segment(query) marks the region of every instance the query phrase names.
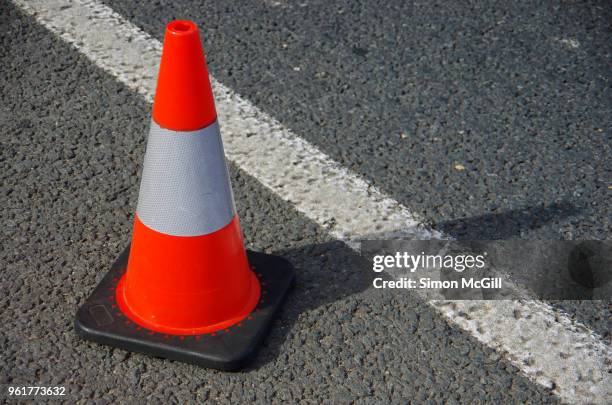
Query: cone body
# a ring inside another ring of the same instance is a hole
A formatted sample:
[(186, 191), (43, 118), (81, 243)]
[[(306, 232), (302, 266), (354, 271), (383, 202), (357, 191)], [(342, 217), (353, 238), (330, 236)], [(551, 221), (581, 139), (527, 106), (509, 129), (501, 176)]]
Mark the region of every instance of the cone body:
[(167, 26), (146, 154), (127, 270), (117, 287), (116, 298), (122, 312), (136, 323), (148, 329), (169, 334), (194, 334), (207, 333), (226, 328), (247, 317), (259, 300), (260, 286), (247, 261), (238, 218), (236, 214), (207, 70), (197, 27), (190, 21), (174, 21)]

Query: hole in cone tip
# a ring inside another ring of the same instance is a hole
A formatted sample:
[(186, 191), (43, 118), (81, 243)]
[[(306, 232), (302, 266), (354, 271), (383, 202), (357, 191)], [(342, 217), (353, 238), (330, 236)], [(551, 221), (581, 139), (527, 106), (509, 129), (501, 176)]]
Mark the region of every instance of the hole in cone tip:
[(190, 21), (182, 21), (178, 20), (180, 21), (175, 21), (168, 24), (168, 30), (172, 32), (173, 33), (179, 34), (183, 34), (191, 32), (196, 30), (196, 27), (194, 23)]

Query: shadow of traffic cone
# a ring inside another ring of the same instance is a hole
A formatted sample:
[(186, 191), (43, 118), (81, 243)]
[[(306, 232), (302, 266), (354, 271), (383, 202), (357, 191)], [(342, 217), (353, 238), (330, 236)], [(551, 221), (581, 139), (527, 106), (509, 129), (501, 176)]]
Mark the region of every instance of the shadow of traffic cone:
[(245, 251), (228, 175), (210, 82), (197, 28), (192, 21), (173, 21), (166, 29), (152, 119), (134, 224), (131, 247), (122, 254), (105, 278), (77, 313), (76, 329), (83, 337), (109, 345), (215, 368), (230, 370), (238, 368), (252, 355), (293, 281), (293, 272), (290, 264), (280, 257)]

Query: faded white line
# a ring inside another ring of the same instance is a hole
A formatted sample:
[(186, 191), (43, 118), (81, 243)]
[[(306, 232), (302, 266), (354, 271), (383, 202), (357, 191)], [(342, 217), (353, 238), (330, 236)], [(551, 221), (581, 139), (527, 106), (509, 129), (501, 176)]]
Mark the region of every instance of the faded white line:
[[(354, 242), (365, 235), (395, 234), (414, 239), (446, 238), (443, 234), (427, 228), (401, 204), (385, 195), (356, 175), (339, 165), (315, 147), (296, 135), (233, 91), (212, 79), (227, 156), (234, 163), (282, 198), (292, 203), (299, 211), (325, 228), (335, 237), (345, 241), (355, 249)], [(612, 352), (593, 332), (543, 303), (530, 301), (452, 301), (431, 301), (432, 305), (452, 322), (473, 335), (480, 341), (502, 353), (528, 377), (552, 390), (563, 400), (575, 403), (604, 403), (612, 397), (610, 375)], [(160, 43), (106, 6), (95, 1), (43, 0), (12, 0), (40, 23), (82, 52), (96, 64), (151, 101), (153, 96), (157, 66), (161, 52)]]

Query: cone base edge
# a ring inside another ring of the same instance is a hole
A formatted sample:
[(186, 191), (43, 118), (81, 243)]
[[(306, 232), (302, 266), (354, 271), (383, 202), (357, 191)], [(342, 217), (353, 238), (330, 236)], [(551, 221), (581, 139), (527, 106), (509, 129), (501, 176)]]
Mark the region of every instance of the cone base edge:
[(131, 351), (226, 371), (234, 371), (243, 368), (253, 357), (257, 348), (267, 333), (272, 321), (279, 310), (294, 281), (295, 276), (292, 265), (285, 258), (247, 250), (248, 260), (262, 286), (262, 292), (260, 300), (252, 313), (240, 323), (216, 332), (198, 335), (170, 335), (149, 330), (133, 322), (120, 311), (114, 292), (117, 282), (125, 272), (129, 250), (129, 245), (119, 257), (86, 301), (79, 307), (75, 320), (75, 330), (80, 337), (105, 345)]

